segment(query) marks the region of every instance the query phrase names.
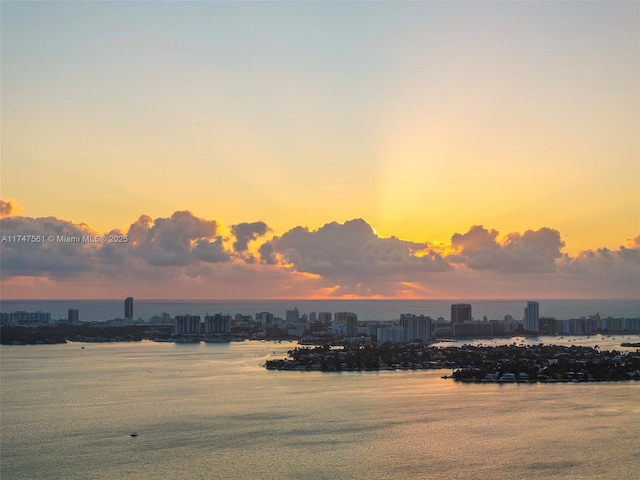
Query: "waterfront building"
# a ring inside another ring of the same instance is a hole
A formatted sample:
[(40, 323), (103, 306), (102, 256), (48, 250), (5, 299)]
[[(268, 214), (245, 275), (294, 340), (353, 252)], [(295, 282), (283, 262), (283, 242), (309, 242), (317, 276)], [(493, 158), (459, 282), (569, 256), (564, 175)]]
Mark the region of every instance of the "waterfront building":
[(124, 305), (124, 318), (127, 319), (131, 320), (133, 317), (133, 298), (128, 296), (125, 300)]
[(451, 304), (451, 323), (461, 323), (472, 320), (472, 309), (470, 304)]
[(452, 323), (452, 337), (465, 337), (469, 338), (480, 337), (490, 337), (494, 335), (493, 327), (494, 327), (493, 323), (485, 322), (470, 322), (466, 323)]
[(68, 309), (68, 322), (71, 323), (78, 323), (79, 321), (79, 310), (75, 309)]
[(419, 340), (423, 341), (427, 341), (430, 339), (432, 318), (422, 315), (418, 316), (411, 314), (401, 314), (400, 316), (399, 325), (408, 328), (408, 337), (409, 341)]
[(229, 334), (231, 330), (231, 319), (229, 315), (223, 315), (219, 313), (214, 315), (206, 315), (204, 319), (204, 333), (209, 334)]
[(498, 336), (507, 336), (515, 334), (517, 325), (515, 322), (509, 322), (505, 320), (489, 320), (493, 327), (493, 335)]
[(47, 324), (51, 323), (51, 316), (49, 312), (40, 312), (42, 311), (35, 312), (17, 311), (9, 314), (9, 324), (28, 325)]
[(632, 318), (616, 318), (608, 317), (602, 320), (602, 328), (608, 332), (613, 333), (640, 333), (640, 317)]
[(174, 324), (174, 333), (177, 335), (196, 335), (200, 334), (201, 330), (201, 320), (200, 316), (193, 316), (188, 314), (183, 316), (176, 316)]
[(319, 312), (318, 315), (318, 321), (325, 323), (331, 323), (332, 319), (332, 314), (329, 312)]
[(528, 301), (524, 311), (524, 330), (532, 332), (540, 332), (539, 323), (539, 303), (534, 301)]
[(408, 342), (408, 328), (401, 326), (392, 326), (390, 327), (378, 328), (376, 333), (377, 341), (379, 344), (387, 342), (396, 343), (404, 343)]

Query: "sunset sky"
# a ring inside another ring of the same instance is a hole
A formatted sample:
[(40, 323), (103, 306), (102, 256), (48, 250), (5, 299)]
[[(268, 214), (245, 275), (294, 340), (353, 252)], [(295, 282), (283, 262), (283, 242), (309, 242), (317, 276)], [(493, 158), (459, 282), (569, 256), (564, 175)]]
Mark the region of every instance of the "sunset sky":
[(2, 298), (327, 298), (640, 298), (640, 3), (629, 2), (1, 2), (1, 161), (2, 235), (127, 233), (127, 244), (1, 243), (0, 265)]

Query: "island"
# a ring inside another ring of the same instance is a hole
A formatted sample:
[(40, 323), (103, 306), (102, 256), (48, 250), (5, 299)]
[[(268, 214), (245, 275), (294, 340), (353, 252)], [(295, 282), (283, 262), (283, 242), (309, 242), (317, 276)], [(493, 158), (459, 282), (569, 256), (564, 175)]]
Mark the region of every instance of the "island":
[(166, 341), (171, 337), (173, 330), (173, 325), (154, 325), (144, 324), (117, 326), (102, 324), (81, 323), (77, 324), (67, 323), (59, 323), (52, 325), (40, 325), (32, 327), (13, 325), (5, 325), (0, 328), (0, 343), (6, 345), (60, 344), (70, 342), (84, 342), (93, 343), (153, 340), (158, 341)]
[(493, 383), (574, 382), (601, 381), (640, 380), (640, 352), (602, 351), (596, 347), (543, 345), (524, 346), (520, 345), (486, 346), (439, 347), (426, 344), (400, 344), (387, 343), (379, 345), (347, 345), (338, 347), (320, 346), (309, 348), (296, 348), (288, 352), (288, 358), (269, 360), (263, 365), (270, 370), (319, 371), (326, 372), (441, 369), (450, 369), (453, 373), (442, 377), (464, 382)]

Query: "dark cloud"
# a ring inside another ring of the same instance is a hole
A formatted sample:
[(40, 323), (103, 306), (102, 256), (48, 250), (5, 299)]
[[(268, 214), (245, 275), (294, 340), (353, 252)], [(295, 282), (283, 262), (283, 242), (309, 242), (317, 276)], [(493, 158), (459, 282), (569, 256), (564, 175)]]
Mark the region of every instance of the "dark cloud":
[(604, 277), (624, 274), (640, 288), (640, 283), (639, 279), (640, 271), (640, 245), (634, 248), (630, 248), (623, 246), (616, 250), (612, 250), (605, 248), (583, 251), (574, 257), (564, 255), (559, 264), (561, 271), (565, 273), (598, 275)]
[(147, 260), (150, 264), (158, 266), (187, 266), (195, 261), (218, 262), (225, 262), (231, 259), (230, 254), (223, 248), (221, 238), (216, 235), (218, 229), (217, 222), (196, 217), (189, 211), (180, 211), (175, 213), (169, 218), (159, 218), (152, 220), (149, 216), (143, 215), (131, 225), (127, 233), (138, 254)]
[(521, 273), (553, 271), (556, 267), (556, 260), (562, 257), (561, 249), (565, 246), (558, 231), (546, 227), (536, 231), (528, 230), (523, 234), (515, 233), (509, 233), (501, 244), (497, 240), (498, 234), (497, 230), (488, 230), (481, 226), (473, 226), (466, 234), (453, 234), (451, 244), (457, 253), (447, 257), (450, 261), (464, 265), (472, 270), (491, 270), (503, 273)]
[(233, 248), (236, 253), (240, 253), (245, 252), (248, 248), (248, 243), (255, 240), (264, 235), (271, 229), (263, 222), (259, 221), (260, 222), (248, 223), (242, 223), (232, 226), (231, 231), (234, 236), (235, 236), (236, 240), (233, 245)]
[[(123, 271), (136, 271), (142, 276), (155, 277), (154, 267), (183, 267), (199, 263), (231, 262), (232, 256), (224, 247), (222, 237), (217, 234), (217, 222), (194, 217), (190, 212), (175, 212), (170, 218), (158, 218), (154, 220), (144, 215), (131, 225), (128, 232), (112, 231), (107, 235), (128, 235), (128, 243), (68, 243), (57, 241), (59, 237), (71, 238), (87, 236), (95, 237), (101, 234), (86, 225), (53, 218), (4, 217), (0, 220), (3, 235), (38, 235), (45, 238), (52, 236), (54, 241), (37, 242), (3, 242), (1, 246), (3, 278), (18, 276), (33, 276), (66, 277), (91, 272), (97, 275), (121, 275)], [(179, 268), (174, 273), (180, 274)]]
[(146, 215), (142, 215), (132, 224), (131, 224), (127, 233), (129, 240), (132, 245), (137, 245), (145, 243), (148, 235), (153, 225), (153, 220), (150, 216)]
[(355, 219), (341, 224), (334, 222), (327, 224), (315, 231), (302, 227), (296, 227), (270, 242), (271, 247), (262, 246), (261, 252), (263, 260), (274, 262), (274, 252), (280, 255), (285, 263), (292, 264), (296, 271), (326, 275), (366, 275), (403, 274), (415, 271), (441, 271), (448, 268), (446, 262), (426, 244), (403, 241), (394, 237), (380, 238), (366, 221), (360, 219)]
[(260, 246), (259, 251), (260, 256), (260, 260), (264, 263), (268, 265), (277, 265), (277, 260), (275, 254), (275, 248), (272, 242), (267, 242)]
[[(90, 271), (94, 268), (96, 253), (96, 247), (74, 243), (72, 244), (58, 242), (58, 237), (76, 237), (86, 235), (94, 236), (98, 233), (83, 224), (76, 224), (51, 217), (41, 218), (17, 217), (5, 217), (0, 220), (0, 228), (3, 236), (11, 237), (20, 236), (16, 241), (9, 241), (1, 243), (2, 271), (2, 277), (23, 276), (37, 276), (45, 274), (55, 277), (67, 277)], [(23, 241), (22, 236), (34, 236), (44, 240), (53, 235), (55, 241)]]
[[(126, 290), (133, 284), (150, 298), (174, 292), (179, 296), (208, 295), (212, 292), (232, 298), (287, 296), (410, 297), (480, 296), (517, 295), (526, 292), (540, 296), (557, 296), (559, 291), (574, 296), (637, 297), (640, 274), (640, 235), (626, 241), (625, 246), (583, 251), (576, 255), (561, 254), (564, 245), (557, 230), (545, 228), (502, 236), (495, 230), (473, 225), (466, 233), (453, 235), (451, 242), (453, 253), (443, 256), (429, 243), (410, 242), (393, 237), (380, 237), (366, 221), (358, 218), (341, 224), (334, 222), (312, 231), (304, 227), (296, 227), (265, 243), (261, 238), (270, 230), (264, 222), (240, 223), (232, 226), (232, 238), (223, 238), (217, 222), (197, 217), (187, 211), (180, 211), (167, 218), (152, 218), (143, 214), (124, 232), (114, 230), (108, 234), (128, 236), (130, 242), (117, 244), (48, 242), (40, 243), (3, 242), (0, 246), (3, 286), (12, 286), (14, 292), (24, 291), (23, 282), (38, 282), (63, 294), (64, 288), (94, 288), (97, 296), (106, 288)], [(0, 221), (2, 236), (31, 235), (73, 237), (100, 234), (88, 226), (58, 219), (5, 216)], [(247, 246), (256, 241), (260, 264)]]
[(225, 250), (221, 237), (216, 237), (215, 241), (209, 241), (205, 239), (198, 239), (193, 249), (193, 252), (198, 260), (205, 262), (214, 263), (227, 262), (231, 260), (231, 255)]
[(0, 216), (3, 216), (2, 217), (11, 215), (11, 214), (13, 210), (13, 206), (11, 202), (10, 201), (0, 200)]

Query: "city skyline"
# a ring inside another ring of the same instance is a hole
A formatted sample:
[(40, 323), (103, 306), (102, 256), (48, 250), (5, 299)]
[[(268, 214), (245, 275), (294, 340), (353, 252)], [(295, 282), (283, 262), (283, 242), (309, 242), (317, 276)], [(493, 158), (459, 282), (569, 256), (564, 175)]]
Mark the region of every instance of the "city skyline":
[[(640, 147), (640, 5), (632, 2), (344, 2), (292, 3), (270, 2), (2, 2), (2, 174), (0, 182), (2, 204), (1, 285), (3, 298), (165, 298), (180, 299), (373, 298), (640, 298)], [(42, 236), (46, 241), (21, 241), (24, 235)]]

